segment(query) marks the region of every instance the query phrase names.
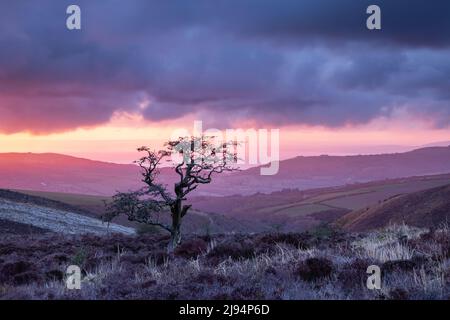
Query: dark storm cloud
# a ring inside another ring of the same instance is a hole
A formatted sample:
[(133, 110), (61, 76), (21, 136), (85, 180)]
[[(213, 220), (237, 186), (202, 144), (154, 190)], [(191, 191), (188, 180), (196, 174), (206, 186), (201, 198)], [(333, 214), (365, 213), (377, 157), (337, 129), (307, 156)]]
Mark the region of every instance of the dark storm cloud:
[[(57, 131), (106, 122), (115, 111), (141, 112), (138, 106), (142, 101), (151, 101), (143, 116), (153, 120), (175, 119), (189, 114), (227, 126), (238, 120), (254, 120), (277, 125), (303, 123), (339, 126), (348, 123), (362, 123), (381, 115), (387, 116), (398, 106), (436, 119), (436, 125), (448, 127), (450, 120), (450, 1), (376, 1), (382, 10), (382, 31), (369, 32), (365, 27), (365, 9), (372, 1), (327, 0), (295, 1), (256, 0), (238, 1), (25, 1), (18, 1), (0, 4), (0, 130), (6, 132), (28, 131), (39, 132)], [(65, 8), (71, 3), (78, 3), (82, 9), (82, 32), (70, 32), (65, 29)]]

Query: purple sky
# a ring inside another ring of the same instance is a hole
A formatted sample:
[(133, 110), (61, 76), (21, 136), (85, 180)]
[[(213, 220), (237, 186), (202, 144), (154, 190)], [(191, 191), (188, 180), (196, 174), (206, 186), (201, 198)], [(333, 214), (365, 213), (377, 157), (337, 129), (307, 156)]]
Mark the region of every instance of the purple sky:
[[(27, 131), (42, 133), (55, 132), (106, 123), (115, 111), (138, 113), (153, 121), (178, 118), (192, 114), (215, 126), (226, 126), (243, 120), (280, 126), (292, 124), (322, 125), (332, 127), (363, 123), (380, 116), (388, 117), (399, 107), (413, 115), (430, 119), (435, 127), (449, 127), (450, 121), (450, 1), (376, 1), (382, 10), (382, 30), (371, 32), (365, 28), (365, 8), (373, 1), (300, 1), (267, 1), (263, 0), (237, 1), (19, 1), (0, 3), (0, 131), (4, 133)], [(65, 29), (65, 8), (72, 3), (80, 5), (82, 12), (82, 30), (73, 32)]]

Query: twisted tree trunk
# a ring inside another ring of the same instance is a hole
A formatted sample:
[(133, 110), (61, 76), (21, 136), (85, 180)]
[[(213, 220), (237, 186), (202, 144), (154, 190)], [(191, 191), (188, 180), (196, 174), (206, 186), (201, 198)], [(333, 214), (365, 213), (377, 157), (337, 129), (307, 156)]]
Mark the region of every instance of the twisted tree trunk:
[(173, 252), (177, 246), (181, 243), (181, 210), (177, 210), (177, 208), (174, 208), (176, 209), (172, 211), (172, 217), (171, 236), (168, 249), (169, 252)]

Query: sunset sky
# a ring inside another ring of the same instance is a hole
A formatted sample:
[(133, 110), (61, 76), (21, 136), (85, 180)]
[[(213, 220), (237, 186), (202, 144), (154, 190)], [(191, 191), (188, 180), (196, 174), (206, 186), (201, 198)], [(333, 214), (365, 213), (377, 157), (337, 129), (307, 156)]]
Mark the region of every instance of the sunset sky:
[[(377, 1), (382, 11), (382, 30), (370, 31), (366, 29), (366, 8), (374, 1), (322, 0), (267, 1), (263, 0), (193, 1), (19, 1), (0, 2), (0, 152), (54, 152), (116, 162), (129, 162), (136, 158), (135, 148), (143, 143), (158, 147), (178, 128), (192, 129), (194, 120), (202, 120), (205, 128), (279, 128), (282, 158), (300, 155), (373, 153), (403, 151), (432, 143), (450, 141), (450, 1)], [(68, 31), (65, 26), (67, 5), (77, 3), (82, 9), (82, 31)]]

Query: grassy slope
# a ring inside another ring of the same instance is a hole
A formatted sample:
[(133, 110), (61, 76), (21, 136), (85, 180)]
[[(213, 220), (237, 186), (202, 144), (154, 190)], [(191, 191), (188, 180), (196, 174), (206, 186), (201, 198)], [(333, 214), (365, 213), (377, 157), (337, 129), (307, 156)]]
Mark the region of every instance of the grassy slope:
[[(223, 214), (207, 213), (197, 210), (191, 210), (189, 215), (186, 216), (183, 226), (184, 232), (204, 234), (209, 233), (244, 232), (248, 232), (261, 231), (267, 229), (265, 224), (254, 221), (250, 222), (246, 220), (238, 220), (232, 217), (229, 217)], [(84, 210), (88, 215), (92, 215), (98, 217), (104, 213), (105, 208), (104, 204), (110, 201), (110, 197), (76, 194), (72, 194), (48, 192), (23, 190), (16, 190), (20, 193), (32, 196), (48, 199), (67, 204), (74, 207)], [(140, 229), (142, 226), (136, 223), (128, 221), (126, 217), (122, 216), (116, 218), (113, 222), (126, 226)], [(148, 231), (159, 232), (159, 228)]]
[[(16, 224), (27, 224), (42, 229), (67, 234), (77, 234), (86, 233), (105, 234), (109, 232), (118, 232), (128, 234), (134, 234), (134, 229), (128, 228), (115, 224), (106, 225), (96, 218), (88, 215), (85, 211), (63, 203), (39, 197), (27, 195), (5, 190), (0, 190), (0, 219), (15, 222)], [(19, 228), (13, 227), (13, 234)]]
[(86, 211), (97, 215), (104, 213), (104, 202), (110, 201), (110, 197), (79, 194), (64, 193), (50, 192), (39, 191), (21, 190), (13, 190), (20, 193), (52, 200), (63, 203), (86, 210)]
[(450, 184), (437, 187), (408, 194), (395, 196), (385, 200), (367, 208), (354, 211), (342, 217), (336, 221), (336, 224), (348, 230), (355, 231), (362, 231), (382, 227), (394, 223), (404, 223), (424, 227), (436, 227), (441, 223), (450, 221)]
[(288, 212), (292, 213), (296, 208), (299, 215), (311, 213), (311, 204), (317, 205), (315, 212), (323, 211), (324, 207), (339, 208), (353, 210), (360, 209), (377, 203), (393, 196), (401, 194), (405, 194), (448, 184), (450, 184), (450, 176), (438, 176), (434, 177), (428, 177), (421, 179), (407, 179), (378, 182), (371, 184), (355, 185), (338, 188), (334, 191), (326, 191), (316, 196), (313, 196), (295, 203), (291, 203), (286, 205), (267, 207), (257, 211), (266, 213), (275, 212), (279, 212), (284, 209), (290, 209)]
[(227, 210), (227, 214), (237, 217), (250, 217), (256, 220), (262, 220), (269, 224), (279, 224), (285, 226), (284, 230), (301, 231), (325, 222), (333, 221), (354, 210), (361, 210), (375, 205), (394, 196), (410, 193), (450, 184), (450, 175), (441, 175), (387, 180), (339, 187), (298, 191), (287, 190), (284, 197), (278, 193), (274, 194), (274, 200), (271, 205), (271, 194), (267, 195), (261, 194), (243, 197), (225, 197), (217, 200), (218, 204), (223, 205), (224, 209), (214, 207), (214, 202), (208, 199), (209, 203), (199, 203), (200, 207), (205, 206), (204, 210), (210, 208), (211, 212), (217, 209), (219, 213)]
[[(396, 179), (388, 180), (330, 188), (315, 189), (303, 191), (291, 190), (269, 194), (258, 194), (250, 196), (208, 197), (193, 200), (194, 209), (191, 215), (187, 215), (187, 222), (184, 227), (186, 232), (206, 233), (211, 232), (230, 232), (261, 231), (272, 229), (291, 231), (302, 231), (320, 224), (330, 222), (340, 218), (351, 211), (364, 209), (375, 205), (387, 199), (400, 194), (406, 194), (448, 184), (450, 183), (450, 174), (442, 175)], [(34, 191), (20, 191), (27, 194), (39, 196), (58, 201), (80, 208), (98, 215), (104, 213), (104, 201), (110, 201), (107, 197)], [(123, 225), (136, 227), (137, 225), (128, 221), (125, 217), (119, 217), (116, 222)]]

